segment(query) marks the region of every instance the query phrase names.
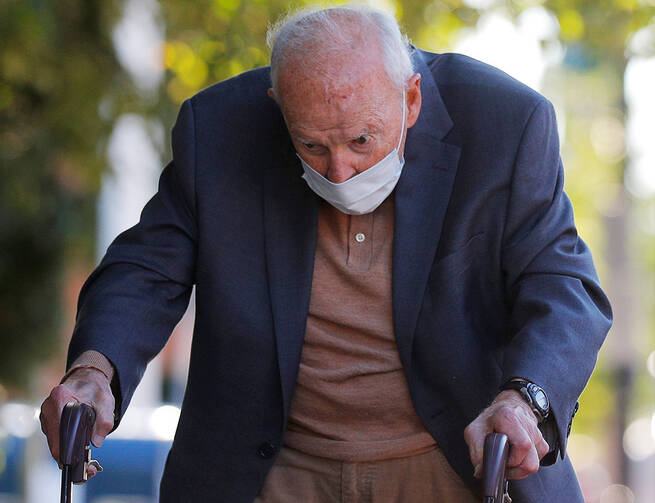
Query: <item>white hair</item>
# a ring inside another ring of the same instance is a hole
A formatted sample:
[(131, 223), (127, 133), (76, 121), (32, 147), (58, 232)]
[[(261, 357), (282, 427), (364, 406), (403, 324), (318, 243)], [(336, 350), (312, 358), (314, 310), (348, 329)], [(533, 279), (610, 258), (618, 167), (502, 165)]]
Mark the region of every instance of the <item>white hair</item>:
[[(409, 78), (415, 73), (410, 54), (411, 49), (406, 35), (402, 34), (395, 18), (383, 12), (364, 5), (350, 5), (322, 9), (313, 7), (288, 14), (268, 28), (267, 43), (271, 50), (271, 79), (273, 91), (277, 95), (278, 76), (281, 66), (291, 60), (295, 63), (300, 62), (309, 62), (316, 56), (317, 48), (323, 53), (340, 53), (351, 50), (362, 40), (361, 33), (372, 34), (377, 38), (386, 72), (392, 83), (400, 90), (404, 90)], [(352, 29), (353, 24), (357, 26), (357, 30)]]

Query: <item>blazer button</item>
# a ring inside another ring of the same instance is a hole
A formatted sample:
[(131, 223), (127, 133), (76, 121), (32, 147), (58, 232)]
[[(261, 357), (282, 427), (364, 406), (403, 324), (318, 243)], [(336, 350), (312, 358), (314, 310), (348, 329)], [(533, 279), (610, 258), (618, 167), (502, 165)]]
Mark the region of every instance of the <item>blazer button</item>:
[(258, 455), (264, 459), (268, 459), (272, 457), (275, 453), (277, 449), (275, 445), (270, 442), (264, 442), (259, 446), (258, 451)]

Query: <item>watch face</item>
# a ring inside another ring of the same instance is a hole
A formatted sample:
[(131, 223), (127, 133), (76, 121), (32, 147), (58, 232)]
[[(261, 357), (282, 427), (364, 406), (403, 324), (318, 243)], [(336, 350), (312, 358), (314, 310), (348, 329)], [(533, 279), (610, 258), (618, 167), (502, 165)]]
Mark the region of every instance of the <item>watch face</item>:
[(534, 396), (535, 403), (537, 404), (539, 408), (543, 410), (547, 410), (549, 407), (549, 403), (546, 395), (543, 390), (539, 389), (535, 391)]

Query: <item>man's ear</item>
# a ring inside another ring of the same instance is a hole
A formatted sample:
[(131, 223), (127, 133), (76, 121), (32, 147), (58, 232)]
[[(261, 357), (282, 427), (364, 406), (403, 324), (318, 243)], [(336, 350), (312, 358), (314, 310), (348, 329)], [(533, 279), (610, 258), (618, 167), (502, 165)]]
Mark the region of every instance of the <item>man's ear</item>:
[(277, 102), (277, 100), (274, 92), (272, 88), (269, 88), (267, 91), (268, 97)]
[(412, 127), (418, 119), (420, 112), (422, 100), (420, 82), (421, 84), (421, 75), (416, 72), (407, 82), (406, 102), (407, 110), (407, 117), (406, 122), (408, 128)]

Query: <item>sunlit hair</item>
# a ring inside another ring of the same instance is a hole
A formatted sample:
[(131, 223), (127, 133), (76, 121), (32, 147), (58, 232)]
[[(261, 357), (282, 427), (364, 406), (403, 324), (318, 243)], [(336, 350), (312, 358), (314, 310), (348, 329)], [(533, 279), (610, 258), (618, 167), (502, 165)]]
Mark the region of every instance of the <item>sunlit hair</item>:
[(407, 37), (402, 34), (395, 18), (383, 12), (364, 5), (355, 4), (324, 9), (313, 7), (290, 13), (269, 27), (266, 40), (271, 50), (271, 78), (273, 90), (277, 96), (278, 77), (281, 66), (287, 63), (310, 62), (318, 48), (323, 53), (342, 53), (362, 42), (361, 32), (377, 36), (386, 71), (392, 83), (400, 90), (404, 90), (408, 79), (415, 73), (410, 55), (411, 51)]

